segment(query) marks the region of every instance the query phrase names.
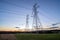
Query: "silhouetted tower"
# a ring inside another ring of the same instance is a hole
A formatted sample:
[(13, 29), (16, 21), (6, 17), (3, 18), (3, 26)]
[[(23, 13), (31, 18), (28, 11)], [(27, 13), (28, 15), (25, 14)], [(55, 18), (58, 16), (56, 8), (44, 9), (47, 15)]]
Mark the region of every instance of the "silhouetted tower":
[(36, 2), (33, 6), (33, 25), (32, 23), (33, 28), (37, 29), (36, 30), (40, 29), (42, 25), (41, 24), (40, 20), (39, 20), (37, 8), (38, 8), (37, 4)]
[(26, 29), (28, 29), (29, 25), (29, 15), (27, 13), (26, 18)]

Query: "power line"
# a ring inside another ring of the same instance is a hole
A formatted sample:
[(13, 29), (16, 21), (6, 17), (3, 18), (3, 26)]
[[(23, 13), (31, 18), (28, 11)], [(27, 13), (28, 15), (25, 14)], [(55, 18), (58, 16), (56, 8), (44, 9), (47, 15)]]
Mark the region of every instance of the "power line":
[[(13, 5), (20, 8), (20, 7), (23, 8), (28, 9), (26, 10), (30, 10), (32, 9), (26, 8), (22, 6), (16, 5), (18, 4), (11, 3), (5, 0), (6, 3)], [(50, 20), (52, 20), (52, 18), (48, 18), (47, 16), (43, 15), (42, 14), (42, 13), (39, 14), (45, 17)], [(17, 14), (15, 12), (12, 14)], [(8, 12), (10, 12), (9, 10)], [(18, 13), (18, 15), (19, 15), (19, 14)], [(54, 21), (54, 20), (53, 19), (53, 21)]]
[[(48, 19), (52, 21), (52, 20), (55, 21), (51, 18), (50, 18), (42, 13), (39, 14), (42, 16), (43, 16)], [(8, 11), (6, 12), (10, 12), (12, 14), (21, 15), (16, 13), (17, 12), (12, 12), (11, 10), (5, 9), (3, 9)]]
[(22, 8), (29, 10), (33, 10), (28, 8), (27, 8), (23, 6), (18, 5), (13, 3), (11, 3), (7, 1), (4, 1), (7, 3), (15, 6), (21, 8)]
[[(17, 12), (12, 12), (11, 10), (5, 9), (3, 10), (7, 11), (7, 13), (18, 15), (21, 15), (16, 13)], [(2, 12), (3, 12), (3, 11), (2, 10)]]
[[(17, 12), (12, 12), (11, 10), (5, 9), (4, 8), (5, 12), (7, 10), (7, 12), (12, 14), (19, 15), (21, 15), (16, 13)], [(48, 19), (52, 21), (55, 21), (51, 18), (50, 18), (42, 13), (39, 14), (42, 16), (43, 16)]]
[(54, 21), (56, 20), (47, 16), (42, 13), (39, 13), (39, 14), (52, 21)]

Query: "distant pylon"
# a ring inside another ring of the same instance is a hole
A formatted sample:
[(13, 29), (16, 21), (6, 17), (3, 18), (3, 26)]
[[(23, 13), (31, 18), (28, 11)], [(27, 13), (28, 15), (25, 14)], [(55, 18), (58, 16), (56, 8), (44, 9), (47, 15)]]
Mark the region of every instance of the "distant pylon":
[(26, 18), (26, 29), (30, 28), (29, 27), (29, 15), (27, 13)]
[(36, 2), (33, 6), (33, 25), (32, 23), (33, 28), (37, 29), (37, 30), (41, 28), (41, 26), (42, 26), (38, 16), (38, 12), (37, 9), (38, 7)]

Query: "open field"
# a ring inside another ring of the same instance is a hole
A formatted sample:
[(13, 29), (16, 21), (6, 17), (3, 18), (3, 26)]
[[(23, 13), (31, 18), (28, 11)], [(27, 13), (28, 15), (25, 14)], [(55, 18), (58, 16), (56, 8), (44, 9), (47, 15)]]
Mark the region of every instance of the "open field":
[(60, 34), (16, 34), (16, 36), (17, 40), (60, 40)]
[(60, 40), (60, 34), (54, 33), (56, 34), (33, 34), (25, 33), (21, 33), (19, 34), (0, 34), (0, 40)]

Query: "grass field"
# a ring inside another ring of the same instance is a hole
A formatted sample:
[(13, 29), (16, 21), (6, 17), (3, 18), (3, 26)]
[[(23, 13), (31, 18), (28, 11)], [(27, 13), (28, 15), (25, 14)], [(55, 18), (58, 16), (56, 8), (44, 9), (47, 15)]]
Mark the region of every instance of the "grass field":
[(60, 34), (16, 34), (16, 39), (19, 40), (60, 40)]
[(21, 34), (0, 34), (0, 40), (60, 40), (60, 34), (23, 34), (19, 33)]

